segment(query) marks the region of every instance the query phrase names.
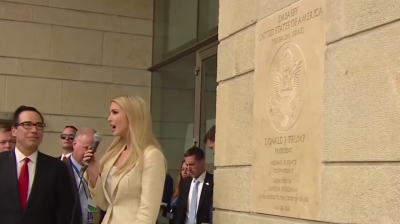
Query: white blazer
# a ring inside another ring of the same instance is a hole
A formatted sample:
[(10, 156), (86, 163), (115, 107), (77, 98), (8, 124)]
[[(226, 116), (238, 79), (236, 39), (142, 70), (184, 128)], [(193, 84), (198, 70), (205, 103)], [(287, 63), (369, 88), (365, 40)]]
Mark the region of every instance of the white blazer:
[(94, 188), (88, 187), (98, 207), (107, 212), (103, 220), (102, 224), (155, 224), (160, 210), (166, 173), (165, 166), (165, 161), (163, 153), (159, 150), (155, 148), (148, 148), (144, 154), (143, 169), (136, 166), (131, 170), (125, 174), (115, 174), (112, 176), (110, 189), (112, 193), (109, 196), (106, 190), (107, 178), (115, 162), (120, 155), (118, 155), (106, 163), (101, 174), (98, 178)]

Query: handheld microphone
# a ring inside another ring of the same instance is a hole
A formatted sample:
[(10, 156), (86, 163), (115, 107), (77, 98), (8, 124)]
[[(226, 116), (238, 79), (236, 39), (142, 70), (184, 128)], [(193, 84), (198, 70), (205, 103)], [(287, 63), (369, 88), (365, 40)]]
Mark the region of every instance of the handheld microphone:
[[(94, 133), (94, 139), (91, 149), (93, 153), (96, 153), (98, 147), (102, 139), (102, 136), (101, 135), (96, 133), (95, 135)], [(85, 161), (83, 167), (82, 165), (81, 173), (84, 173), (86, 170), (88, 166), (90, 161)]]

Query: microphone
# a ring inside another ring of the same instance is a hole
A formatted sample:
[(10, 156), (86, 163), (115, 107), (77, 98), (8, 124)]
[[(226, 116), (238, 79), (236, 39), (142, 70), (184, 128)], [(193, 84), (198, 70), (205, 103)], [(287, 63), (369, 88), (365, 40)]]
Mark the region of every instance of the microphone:
[[(91, 149), (93, 153), (96, 153), (98, 147), (102, 139), (102, 136), (101, 135), (96, 133), (95, 135), (94, 133), (94, 139)], [(81, 169), (81, 173), (84, 173), (86, 170), (89, 164), (88, 162), (90, 161), (85, 161), (84, 164)]]

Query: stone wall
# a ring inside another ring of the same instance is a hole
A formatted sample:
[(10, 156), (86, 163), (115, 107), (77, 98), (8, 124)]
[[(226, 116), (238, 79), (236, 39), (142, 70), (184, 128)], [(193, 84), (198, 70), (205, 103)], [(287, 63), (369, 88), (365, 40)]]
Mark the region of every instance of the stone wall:
[[(214, 219), (215, 224), (301, 224), (305, 223), (376, 224), (396, 224), (400, 222), (398, 188), (399, 159), (400, 137), (399, 133), (400, 121), (400, 75), (399, 38), (400, 32), (399, 13), (400, 5), (395, 1), (358, 1), (324, 0), (324, 13), (326, 45), (324, 63), (323, 84), (320, 156), (321, 160), (319, 184), (320, 192), (314, 192), (320, 196), (318, 214), (314, 220), (300, 219), (302, 214), (293, 215), (256, 214), (251, 209), (252, 181), (253, 143), (253, 104), (258, 103), (253, 101), (253, 80), (255, 72), (255, 44), (257, 37), (255, 28), (259, 21), (305, 0), (220, 0), (219, 31), (220, 42), (218, 56), (217, 127), (215, 164), (217, 168), (215, 172)], [(269, 172), (266, 170), (258, 170), (257, 172)]]
[(10, 0), (0, 2), (0, 112), (11, 113), (20, 105), (28, 105), (36, 107), (45, 115), (45, 121), (47, 125), (44, 139), (41, 150), (51, 155), (56, 155), (60, 154), (59, 141), (59, 135), (65, 125), (88, 126), (93, 127), (106, 136), (102, 149), (112, 141), (111, 133), (107, 121), (109, 102), (113, 97), (124, 94), (136, 94), (142, 96), (146, 101), (150, 102), (151, 73), (146, 70), (151, 64), (153, 1), (147, 0)]

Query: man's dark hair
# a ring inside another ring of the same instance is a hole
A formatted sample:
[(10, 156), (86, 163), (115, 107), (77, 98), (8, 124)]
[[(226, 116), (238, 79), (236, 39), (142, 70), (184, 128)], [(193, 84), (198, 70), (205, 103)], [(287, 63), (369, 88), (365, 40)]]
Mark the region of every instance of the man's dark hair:
[(43, 123), (44, 123), (44, 120), (42, 115), (36, 108), (28, 106), (23, 106), (18, 107), (15, 111), (13, 115), (13, 125), (14, 127), (19, 125), (19, 120), (20, 114), (26, 111), (29, 111), (37, 113), (40, 117)]
[(11, 130), (11, 126), (7, 124), (0, 124), (0, 132), (10, 132)]
[(65, 129), (70, 128), (76, 131), (75, 132), (79, 131), (78, 130), (75, 126), (69, 125), (68, 125), (63, 128)]
[(207, 143), (207, 140), (210, 140), (211, 142), (215, 142), (215, 134), (216, 128), (214, 124), (207, 132), (205, 137), (204, 139), (204, 143)]
[(186, 151), (184, 157), (195, 156), (196, 160), (200, 160), (205, 158), (205, 155), (203, 150), (197, 147), (194, 146), (192, 147)]

